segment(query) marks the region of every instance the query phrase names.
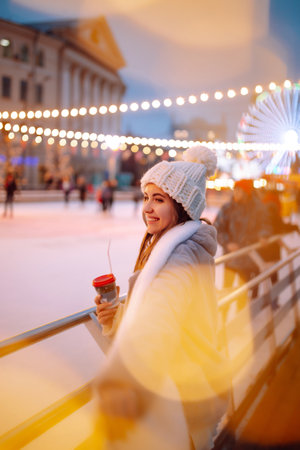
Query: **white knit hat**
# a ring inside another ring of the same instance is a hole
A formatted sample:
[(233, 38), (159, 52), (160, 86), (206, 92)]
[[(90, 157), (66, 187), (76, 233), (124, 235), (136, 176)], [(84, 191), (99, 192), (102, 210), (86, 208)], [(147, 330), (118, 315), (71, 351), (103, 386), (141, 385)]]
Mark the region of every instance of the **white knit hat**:
[(206, 177), (213, 175), (216, 169), (217, 159), (215, 152), (203, 146), (193, 146), (183, 153), (183, 161), (168, 162), (164, 161), (157, 164), (147, 171), (141, 179), (141, 188), (144, 193), (147, 184), (152, 183), (159, 187), (177, 202), (181, 204), (192, 220), (198, 220), (206, 205), (205, 201)]

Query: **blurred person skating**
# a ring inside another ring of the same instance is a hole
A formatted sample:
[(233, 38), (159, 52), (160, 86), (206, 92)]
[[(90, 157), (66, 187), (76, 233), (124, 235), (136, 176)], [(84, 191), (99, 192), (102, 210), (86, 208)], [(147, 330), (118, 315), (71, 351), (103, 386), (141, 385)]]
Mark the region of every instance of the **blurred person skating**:
[(8, 173), (4, 181), (5, 196), (4, 207), (3, 218), (7, 215), (8, 210), (10, 210), (10, 217), (13, 217), (13, 209), (14, 197), (15, 193), (17, 190), (17, 184), (14, 176), (12, 173)]
[(107, 211), (111, 211), (113, 205), (114, 199), (115, 184), (113, 180), (105, 180), (102, 184), (101, 188), (100, 189), (101, 200), (102, 208), (103, 212)]
[(64, 195), (64, 199), (65, 205), (68, 205), (69, 201), (69, 197), (71, 192), (72, 187), (70, 177), (67, 175), (63, 177), (62, 182), (62, 188)]
[(103, 334), (112, 341), (106, 362), (97, 383), (102, 422), (108, 434), (105, 448), (109, 449), (152, 450), (183, 450), (187, 449), (208, 450), (213, 444), (212, 440), (217, 424), (227, 405), (227, 364), (217, 338), (218, 316), (214, 282), (214, 257), (217, 245), (215, 227), (199, 220), (205, 205), (206, 177), (214, 172), (216, 165), (216, 155), (204, 146), (188, 149), (182, 161), (172, 162), (162, 161), (146, 172), (141, 181), (141, 188), (144, 194), (143, 213), (146, 231), (129, 285), (126, 301), (111, 309), (109, 303), (101, 303), (101, 296), (96, 296), (97, 315)]
[[(222, 246), (224, 254), (235, 251), (242, 248), (271, 236), (272, 230), (268, 216), (265, 212), (262, 202), (259, 199), (253, 192), (253, 182), (249, 179), (243, 179), (236, 182), (231, 200), (222, 206), (215, 219), (214, 224), (218, 232), (217, 237), (219, 244)], [(259, 267), (250, 255), (242, 255), (231, 260), (225, 263), (224, 274), (224, 288), (231, 288), (237, 273), (243, 282), (246, 282), (257, 276), (260, 272)], [(252, 297), (255, 298), (258, 292), (258, 287), (252, 289)], [(243, 304), (238, 304), (238, 308), (243, 307)]]
[[(299, 225), (288, 222), (286, 222), (282, 219), (280, 207), (280, 201), (278, 200), (278, 196), (276, 192), (266, 190), (262, 188), (256, 191), (263, 204), (266, 209), (266, 214), (268, 214), (270, 223), (272, 228), (272, 235), (285, 234), (290, 233), (294, 231), (300, 232)], [(281, 240), (278, 242), (272, 243), (265, 246), (258, 251), (266, 262), (274, 261), (275, 262), (280, 260), (280, 246), (284, 247), (289, 253), (292, 250)]]
[(77, 179), (77, 186), (79, 193), (79, 199), (82, 205), (84, 205), (86, 199), (87, 193), (87, 186), (86, 181), (84, 176), (79, 176)]
[(280, 194), (281, 210), (281, 216), (291, 222), (292, 222), (295, 217), (297, 213), (298, 208), (297, 201), (297, 193), (296, 189), (292, 186), (291, 185), (287, 185), (286, 187), (285, 185), (285, 190)]
[[(295, 231), (299, 232), (299, 225), (284, 222), (281, 216), (280, 207), (280, 202), (276, 192), (267, 190), (262, 188), (257, 190), (257, 193), (265, 208), (265, 212), (268, 216), (270, 224), (272, 228), (272, 235), (277, 235), (286, 234)], [(281, 246), (289, 253), (292, 251), (286, 243), (281, 238), (280, 240), (266, 245), (257, 251), (262, 258), (264, 262), (270, 265), (274, 264), (281, 259)], [(278, 281), (278, 275), (276, 271), (270, 277), (273, 285)], [(277, 297), (272, 303), (274, 310), (279, 306)]]

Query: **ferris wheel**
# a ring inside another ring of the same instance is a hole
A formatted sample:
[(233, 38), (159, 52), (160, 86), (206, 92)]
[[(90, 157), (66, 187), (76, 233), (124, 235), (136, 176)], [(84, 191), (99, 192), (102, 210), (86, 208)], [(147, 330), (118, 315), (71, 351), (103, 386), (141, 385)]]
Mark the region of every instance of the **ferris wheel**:
[(300, 84), (295, 84), (289, 88), (284, 88), (278, 87), (272, 93), (264, 92), (257, 97), (255, 105), (250, 105), (248, 112), (243, 115), (238, 126), (237, 138), (241, 142), (250, 143), (269, 143), (268, 148), (269, 152), (264, 152), (261, 163), (266, 173), (281, 173), (288, 174), (290, 169), (291, 164), (295, 161), (296, 153), (300, 148), (299, 144), (300, 140)]

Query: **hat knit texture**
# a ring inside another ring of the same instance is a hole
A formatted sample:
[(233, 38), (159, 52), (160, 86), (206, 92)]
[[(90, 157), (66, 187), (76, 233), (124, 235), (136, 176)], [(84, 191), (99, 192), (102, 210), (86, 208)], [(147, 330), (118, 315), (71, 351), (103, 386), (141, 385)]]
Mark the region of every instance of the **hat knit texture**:
[(216, 153), (204, 146), (193, 146), (183, 153), (183, 161), (175, 161), (173, 162), (163, 161), (155, 165), (145, 173), (141, 180), (141, 188), (144, 193), (147, 184), (152, 183), (159, 187), (177, 202), (181, 204), (192, 220), (199, 220), (202, 213), (206, 205), (205, 200), (206, 182), (206, 178), (214, 174), (217, 163)]

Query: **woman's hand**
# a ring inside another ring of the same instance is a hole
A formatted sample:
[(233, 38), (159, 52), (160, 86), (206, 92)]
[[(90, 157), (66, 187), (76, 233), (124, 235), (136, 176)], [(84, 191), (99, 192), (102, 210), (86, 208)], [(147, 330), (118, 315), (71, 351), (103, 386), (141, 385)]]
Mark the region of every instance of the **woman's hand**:
[(99, 408), (101, 412), (111, 416), (121, 417), (129, 419), (136, 419), (141, 413), (139, 405), (137, 392), (130, 386), (122, 385), (118, 386), (113, 384), (109, 385), (109, 384), (102, 387), (98, 388), (98, 395), (99, 393), (98, 402)]
[(119, 440), (126, 440), (129, 432), (134, 428), (136, 420), (138, 419), (141, 414), (138, 395), (132, 387), (133, 386), (119, 385), (111, 383), (96, 386), (97, 399), (99, 415), (99, 425), (105, 430), (106, 436), (110, 441)]
[[(112, 325), (112, 323), (118, 308), (118, 306), (114, 307), (112, 307), (112, 303), (110, 302), (105, 302), (101, 303), (101, 295), (97, 295), (94, 300), (94, 301), (96, 305), (96, 314), (98, 321), (101, 325), (108, 325), (108, 326)], [(120, 288), (118, 286), (117, 288), (118, 298), (119, 296), (119, 292)]]

